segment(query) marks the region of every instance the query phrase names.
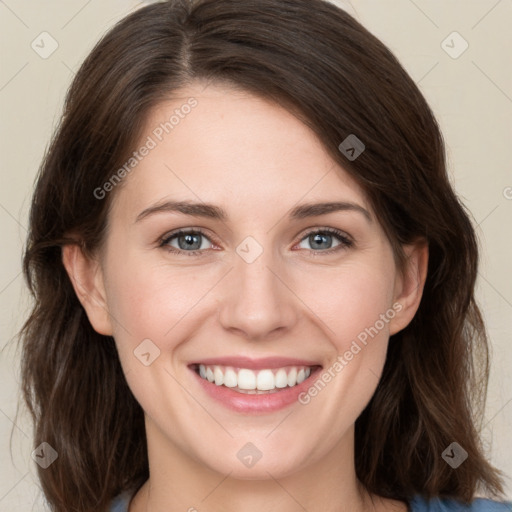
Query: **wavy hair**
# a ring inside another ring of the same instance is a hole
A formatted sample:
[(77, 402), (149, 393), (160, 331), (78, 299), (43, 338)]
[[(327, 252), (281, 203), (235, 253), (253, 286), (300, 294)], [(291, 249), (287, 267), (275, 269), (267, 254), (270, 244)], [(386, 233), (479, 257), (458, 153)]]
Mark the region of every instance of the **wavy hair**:
[[(482, 318), (474, 298), (479, 249), (469, 215), (454, 192), (447, 175), (443, 139), (434, 116), (419, 89), (386, 46), (344, 11), (323, 0), (171, 0), (144, 7), (121, 20), (98, 42), (77, 73), (67, 93), (63, 115), (39, 169), (30, 212), (28, 237), (24, 255), (24, 274), (35, 303), (21, 332), (23, 397), (34, 421), (34, 447), (46, 440), (58, 453), (57, 461), (44, 470), (38, 467), (42, 488), (53, 512), (105, 511), (111, 499), (123, 490), (137, 489), (149, 478), (143, 411), (126, 384), (113, 339), (95, 332), (75, 294), (62, 262), (62, 245), (79, 242), (84, 250), (93, 254), (105, 238), (109, 207), (117, 189), (100, 201), (94, 193), (126, 160), (135, 148), (150, 109), (196, 79), (228, 84), (283, 105), (314, 131), (328, 153), (362, 186), (393, 247), (399, 265), (403, 264), (402, 245), (424, 237), (429, 245), (429, 265), (422, 301), (412, 322), (390, 340), (385, 368), (375, 393), (355, 425), (355, 461), (357, 477), (368, 491), (387, 498), (409, 500), (413, 495), (453, 497), (468, 503), (479, 489), (493, 496), (503, 494), (501, 473), (486, 460), (479, 436), (489, 374), (488, 343)], [(467, 460), (454, 471), (440, 455), (455, 440), (468, 454)], [(337, 147), (350, 134), (356, 134), (367, 149), (351, 162)]]

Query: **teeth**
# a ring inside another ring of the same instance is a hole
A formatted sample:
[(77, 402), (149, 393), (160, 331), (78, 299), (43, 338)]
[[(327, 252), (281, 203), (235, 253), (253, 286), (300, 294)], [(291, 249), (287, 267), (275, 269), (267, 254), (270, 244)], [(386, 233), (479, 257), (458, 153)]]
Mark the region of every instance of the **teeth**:
[(258, 373), (257, 378), (257, 382), (256, 386), (258, 390), (271, 390), (275, 388), (275, 379), (273, 374), (271, 370), (263, 370)]
[(291, 367), (275, 369), (266, 369), (255, 371), (243, 368), (237, 369), (230, 367), (224, 367), (216, 365), (211, 367), (199, 364), (199, 376), (218, 386), (223, 385), (240, 392), (252, 394), (260, 392), (276, 391), (288, 387), (292, 387), (301, 383), (311, 375), (311, 367)]
[[(231, 388), (236, 387), (238, 382), (237, 377), (237, 375), (233, 369), (230, 368), (226, 369), (226, 370), (224, 374), (224, 385)], [(204, 365), (199, 365), (202, 366)]]
[(289, 386), (291, 387), (296, 385), (297, 375), (297, 370), (296, 368), (292, 368), (288, 374), (287, 381)]
[(256, 389), (256, 377), (255, 373), (251, 370), (247, 369), (241, 369), (238, 373), (238, 388), (246, 390), (251, 390)]
[(224, 375), (220, 367), (216, 366), (215, 365), (213, 372), (215, 380), (215, 384), (218, 386), (222, 385), (224, 381)]
[(279, 369), (276, 374), (275, 377), (275, 384), (276, 388), (283, 388), (287, 387), (288, 383), (288, 377), (286, 371), (283, 369)]

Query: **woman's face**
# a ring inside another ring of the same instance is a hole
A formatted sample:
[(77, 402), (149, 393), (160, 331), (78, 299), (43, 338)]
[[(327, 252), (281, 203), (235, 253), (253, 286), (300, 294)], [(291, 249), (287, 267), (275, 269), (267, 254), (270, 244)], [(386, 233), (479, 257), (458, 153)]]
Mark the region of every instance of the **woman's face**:
[[(389, 335), (402, 328), (412, 317), (408, 286), (398, 273), (390, 244), (360, 187), (330, 158), (312, 131), (286, 110), (251, 95), (216, 86), (194, 85), (180, 91), (179, 98), (158, 105), (151, 113), (134, 157), (138, 161), (115, 192), (108, 231), (94, 283), (110, 317), (102, 317), (100, 307), (88, 306), (89, 318), (97, 330), (114, 336), (128, 384), (145, 412), (150, 456), (173, 455), (183, 462), (241, 478), (277, 478), (302, 468), (352, 453), (353, 425), (375, 391), (385, 360)], [(314, 207), (326, 203), (339, 203), (335, 208)], [(172, 236), (179, 229), (194, 233)], [(189, 204), (175, 209), (176, 202)]]

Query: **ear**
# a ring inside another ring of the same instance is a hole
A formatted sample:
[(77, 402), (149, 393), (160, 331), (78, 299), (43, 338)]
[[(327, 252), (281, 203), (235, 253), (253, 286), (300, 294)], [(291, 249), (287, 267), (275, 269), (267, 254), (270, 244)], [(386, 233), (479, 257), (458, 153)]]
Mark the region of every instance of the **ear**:
[(95, 331), (104, 335), (112, 335), (113, 331), (110, 316), (107, 305), (103, 276), (101, 267), (98, 261), (84, 254), (83, 250), (79, 244), (68, 244), (62, 247), (62, 258), (63, 264), (66, 270), (79, 300), (86, 311), (89, 320)]
[(394, 298), (395, 309), (397, 313), (394, 318), (390, 321), (390, 335), (395, 334), (406, 327), (412, 320), (418, 309), (422, 296), (427, 273), (428, 263), (428, 244), (426, 240), (422, 239), (412, 244), (403, 247), (405, 258), (405, 265), (403, 272), (399, 272), (395, 281)]

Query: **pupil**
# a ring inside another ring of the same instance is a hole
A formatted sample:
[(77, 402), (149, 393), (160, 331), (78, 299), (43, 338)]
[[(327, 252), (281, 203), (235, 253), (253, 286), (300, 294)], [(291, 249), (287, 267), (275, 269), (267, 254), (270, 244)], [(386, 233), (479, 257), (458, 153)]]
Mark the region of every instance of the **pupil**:
[(319, 245), (329, 239), (331, 235), (324, 235), (320, 234), (316, 233), (318, 234), (313, 235), (313, 241), (312, 245), (315, 246), (315, 244), (318, 244)]
[[(200, 242), (197, 247), (191, 247), (194, 243), (194, 238), (198, 239), (199, 235), (187, 234), (180, 237), (185, 239), (186, 241), (184, 245), (186, 246), (184, 248), (181, 243), (180, 246), (181, 249), (185, 248), (189, 248), (198, 249), (200, 246)], [(196, 246), (197, 244), (197, 239), (196, 241)]]

